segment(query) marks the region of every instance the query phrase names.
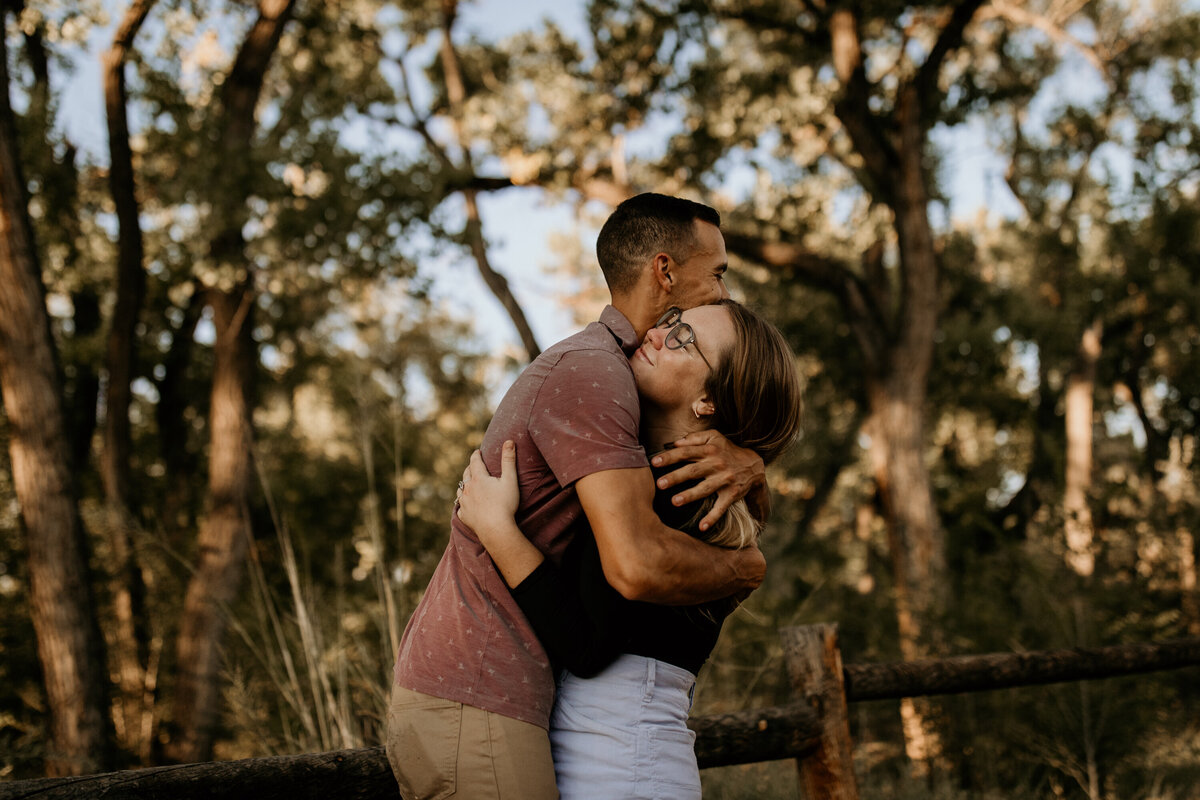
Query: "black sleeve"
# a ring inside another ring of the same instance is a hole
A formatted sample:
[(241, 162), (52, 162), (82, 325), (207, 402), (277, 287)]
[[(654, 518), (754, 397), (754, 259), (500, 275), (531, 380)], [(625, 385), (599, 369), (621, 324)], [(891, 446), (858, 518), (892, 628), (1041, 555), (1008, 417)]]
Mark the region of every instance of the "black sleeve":
[(556, 667), (564, 668), (581, 677), (592, 677), (611, 663), (622, 651), (624, 638), (619, 620), (622, 599), (605, 581), (594, 542), (589, 535), (582, 535), (573, 543), (560, 568), (545, 560), (511, 592)]

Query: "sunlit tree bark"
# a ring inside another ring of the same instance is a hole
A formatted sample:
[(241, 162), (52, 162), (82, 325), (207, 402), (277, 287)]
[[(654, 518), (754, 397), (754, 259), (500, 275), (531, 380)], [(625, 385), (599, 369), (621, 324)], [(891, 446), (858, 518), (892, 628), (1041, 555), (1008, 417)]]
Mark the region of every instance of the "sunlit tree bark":
[(1063, 502), (1067, 563), (1081, 577), (1091, 576), (1095, 570), (1094, 529), (1088, 496), (1092, 480), (1093, 399), (1095, 387), (1097, 362), (1101, 354), (1101, 325), (1098, 320), (1086, 329), (1081, 338), (1075, 366), (1069, 377), (1065, 396), (1066, 468)]
[[(52, 141), (56, 138), (55, 105), (51, 84), (51, 62), (42, 25), (33, 25), (23, 31), (21, 54), (30, 68), (33, 83), (29, 88), (27, 118), (36, 123), (43, 141), (35, 145), (42, 149), (41, 191), (45, 200), (46, 230), (53, 231), (55, 244), (61, 245), (64, 263), (74, 268), (80, 260), (81, 228), (77, 148), (63, 137), (61, 155)], [(66, 374), (63, 387), (63, 405), (71, 454), (75, 464), (87, 465), (97, 421), (97, 400), (99, 388), (99, 371), (86, 343), (97, 334), (101, 326), (100, 299), (95, 285), (86, 280), (70, 286), (72, 339), (83, 346), (74, 348), (74, 355), (59, 353)], [(13, 0), (9, 5), (16, 14), (23, 14), (28, 5), (22, 0)], [(27, 150), (24, 155), (31, 160), (35, 155)]]
[(32, 615), (49, 708), (51, 737), (45, 764), (49, 775), (84, 774), (110, 765), (106, 731), (103, 648), (90, 591), (85, 541), (76, 506), (73, 468), (62, 402), (61, 386), (29, 213), (8, 89), (7, 48), (0, 41), (0, 287), (0, 388), (11, 428), (10, 453), (14, 483), (27, 541)]

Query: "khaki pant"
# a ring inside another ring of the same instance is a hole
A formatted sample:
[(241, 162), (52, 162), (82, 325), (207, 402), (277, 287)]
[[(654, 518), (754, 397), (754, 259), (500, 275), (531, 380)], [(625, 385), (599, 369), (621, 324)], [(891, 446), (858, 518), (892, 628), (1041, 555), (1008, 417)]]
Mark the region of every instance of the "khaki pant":
[(403, 800), (559, 800), (547, 731), (538, 726), (466, 705), (393, 686), (388, 715), (386, 750)]

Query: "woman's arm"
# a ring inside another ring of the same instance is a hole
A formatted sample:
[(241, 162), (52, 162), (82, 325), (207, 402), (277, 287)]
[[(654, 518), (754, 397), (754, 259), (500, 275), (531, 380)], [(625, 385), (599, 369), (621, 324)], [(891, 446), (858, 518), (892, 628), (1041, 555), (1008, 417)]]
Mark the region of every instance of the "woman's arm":
[(546, 560), (528, 577), (512, 590), (513, 595), (555, 665), (560, 668), (566, 668), (579, 677), (592, 677), (610, 664), (623, 649), (628, 629), (621, 623), (622, 600), (605, 581), (593, 539), (582, 533), (572, 544), (561, 569)]
[(518, 528), (515, 521), (515, 514), (519, 504), (519, 486), (517, 480), (515, 444), (509, 440), (503, 444), (500, 477), (494, 478), (489, 474), (478, 450), (474, 452), (464, 473), (462, 487), (459, 491), (457, 514), (460, 520), (473, 530), (491, 557), (510, 589), (517, 586), (543, 562), (544, 556)]
[(566, 562), (570, 568), (565, 571), (548, 561), (516, 525), (514, 515), (519, 502), (515, 446), (507, 441), (502, 451), (501, 477), (491, 478), (477, 450), (464, 474), (457, 513), (460, 519), (473, 530), (493, 560), (531, 626), (554, 663), (582, 677), (591, 677), (612, 662), (624, 641), (622, 629), (617, 620), (619, 599), (604, 579), (594, 541), (575, 541)]

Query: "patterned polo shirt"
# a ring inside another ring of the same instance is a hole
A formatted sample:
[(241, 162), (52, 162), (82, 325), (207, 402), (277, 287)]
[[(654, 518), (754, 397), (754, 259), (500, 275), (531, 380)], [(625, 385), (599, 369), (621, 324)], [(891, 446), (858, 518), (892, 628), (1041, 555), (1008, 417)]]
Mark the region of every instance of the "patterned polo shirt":
[[(523, 371), (501, 402), (480, 446), (489, 472), (499, 474), (503, 441), (510, 439), (516, 442), (520, 501), (516, 519), (520, 528), (551, 561), (558, 563), (570, 540), (581, 532), (590, 534), (574, 485), (577, 480), (595, 472), (649, 466), (638, 438), (640, 415), (637, 392), (628, 357), (639, 345), (633, 325), (613, 306), (607, 306), (598, 321), (544, 352)], [(394, 671), (395, 682), (408, 689), (459, 702), (548, 728), (555, 685), (548, 657), (491, 560), (473, 532), (452, 514), (449, 544), (403, 636)]]

